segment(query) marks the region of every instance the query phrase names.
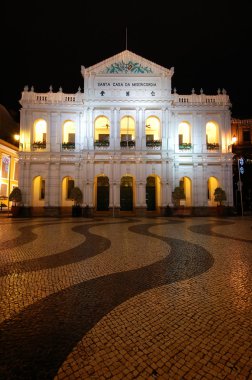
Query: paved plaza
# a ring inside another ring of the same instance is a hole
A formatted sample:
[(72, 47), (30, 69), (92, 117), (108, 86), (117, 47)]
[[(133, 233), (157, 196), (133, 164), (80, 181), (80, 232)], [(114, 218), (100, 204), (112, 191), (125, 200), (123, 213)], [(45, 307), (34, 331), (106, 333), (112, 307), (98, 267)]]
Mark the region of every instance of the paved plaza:
[(48, 380), (89, 379), (93, 380), (114, 379), (160, 380), (193, 379), (225, 379), (244, 380), (252, 379), (252, 217), (216, 218), (178, 218), (174, 217), (138, 218), (50, 218), (16, 219), (5, 216), (0, 219), (0, 379)]

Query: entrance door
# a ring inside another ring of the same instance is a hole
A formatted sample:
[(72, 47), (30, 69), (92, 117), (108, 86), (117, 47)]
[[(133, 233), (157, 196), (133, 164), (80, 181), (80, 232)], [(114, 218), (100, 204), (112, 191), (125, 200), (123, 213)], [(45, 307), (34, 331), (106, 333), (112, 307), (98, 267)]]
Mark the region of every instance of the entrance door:
[(151, 177), (151, 176), (147, 178), (146, 191), (146, 198), (147, 210), (150, 211), (156, 210), (156, 192), (155, 181), (155, 177)]
[(97, 210), (100, 211), (108, 211), (109, 207), (109, 181), (108, 177), (105, 176), (101, 176), (97, 178)]
[(133, 178), (129, 176), (125, 176), (121, 178), (120, 193), (120, 210), (125, 211), (132, 211), (133, 209)]

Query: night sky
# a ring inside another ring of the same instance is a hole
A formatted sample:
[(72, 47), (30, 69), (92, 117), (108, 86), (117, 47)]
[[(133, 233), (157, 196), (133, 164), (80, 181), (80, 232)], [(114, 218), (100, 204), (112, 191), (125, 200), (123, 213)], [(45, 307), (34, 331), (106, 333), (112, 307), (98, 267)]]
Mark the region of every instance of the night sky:
[[(252, 46), (252, 30), (251, 13), (248, 7), (241, 1), (232, 6), (230, 1), (208, 2), (179, 1), (163, 2), (154, 1), (149, 5), (143, 2), (103, 2), (102, 5), (93, 1), (69, 1), (65, 3), (51, 0), (51, 2), (34, 0), (15, 3), (8, 1), (1, 2), (1, 40), (0, 101), (18, 120), (21, 94), (25, 85), (34, 86), (36, 92), (48, 92), (50, 84), (56, 92), (61, 85), (64, 92), (75, 93), (80, 85), (83, 92), (83, 79), (80, 72), (81, 66), (89, 67), (126, 49), (126, 26), (127, 28), (127, 49), (166, 68), (174, 67), (175, 72), (172, 79), (172, 88), (176, 87), (178, 94), (190, 94), (193, 87), (198, 94), (202, 87), (205, 94), (217, 94), (218, 88), (225, 88), (232, 104), (232, 118), (252, 118), (251, 99), (251, 60), (248, 56)], [(163, 7), (167, 3), (167, 10)]]

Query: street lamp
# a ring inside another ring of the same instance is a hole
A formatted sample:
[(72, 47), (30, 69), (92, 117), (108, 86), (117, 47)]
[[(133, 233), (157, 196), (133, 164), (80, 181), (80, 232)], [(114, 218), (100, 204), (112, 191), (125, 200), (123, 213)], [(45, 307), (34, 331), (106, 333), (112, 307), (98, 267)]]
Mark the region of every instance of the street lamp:
[(14, 136), (14, 140), (18, 142), (20, 139), (20, 135), (19, 134), (15, 134)]

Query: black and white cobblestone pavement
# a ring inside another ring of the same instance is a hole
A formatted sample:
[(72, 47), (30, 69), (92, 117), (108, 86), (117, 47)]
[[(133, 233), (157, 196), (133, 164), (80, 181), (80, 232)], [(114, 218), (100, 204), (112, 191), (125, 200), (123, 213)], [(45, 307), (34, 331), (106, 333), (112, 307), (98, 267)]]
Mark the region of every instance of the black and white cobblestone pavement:
[(218, 379), (251, 380), (252, 375), (252, 217), (223, 218), (76, 218), (56, 219), (52, 218), (14, 219), (0, 216), (0, 379), (45, 380), (92, 379), (96, 380), (111, 379), (163, 380)]

